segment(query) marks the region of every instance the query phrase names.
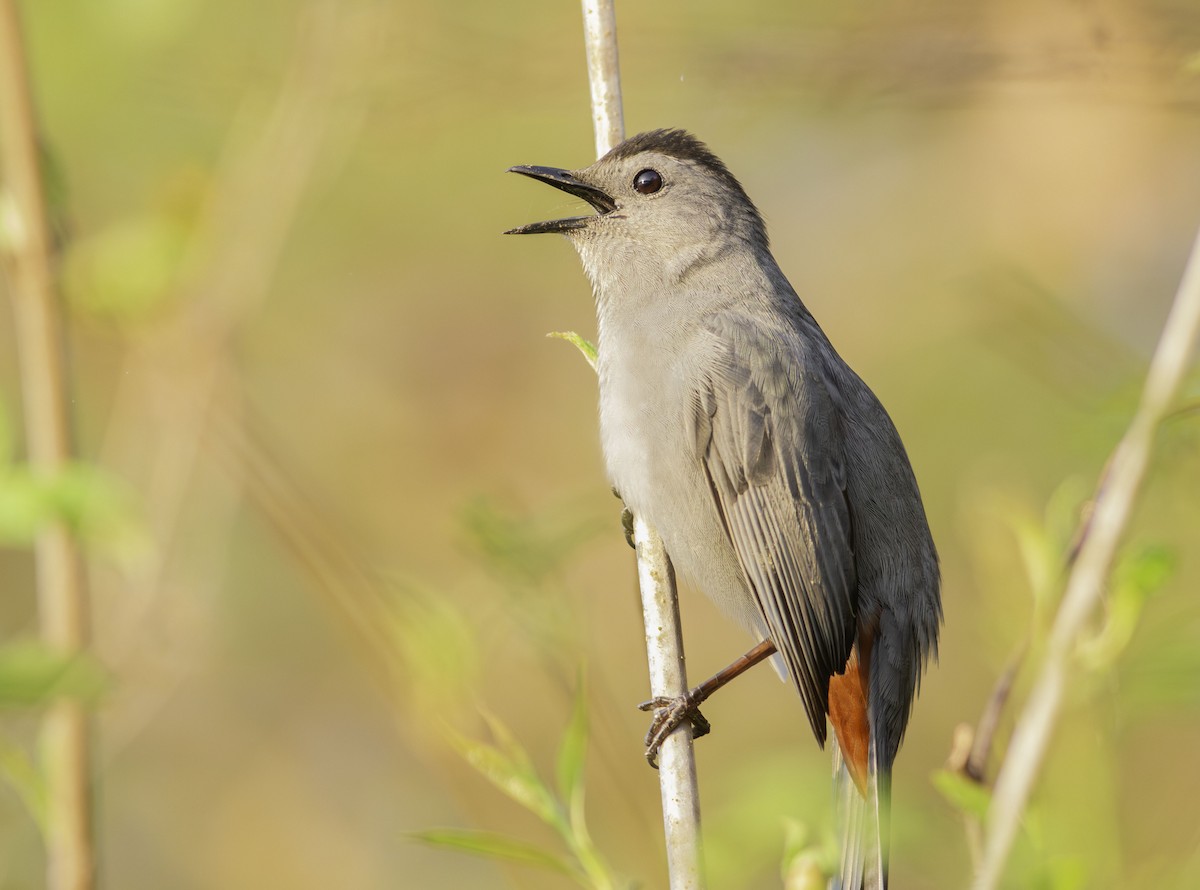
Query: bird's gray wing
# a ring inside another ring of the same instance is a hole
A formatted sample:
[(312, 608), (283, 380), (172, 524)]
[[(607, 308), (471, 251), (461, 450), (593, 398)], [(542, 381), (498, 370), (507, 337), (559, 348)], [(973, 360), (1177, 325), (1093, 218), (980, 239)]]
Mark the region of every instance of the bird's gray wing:
[(803, 339), (774, 336), (731, 318), (710, 322), (716, 353), (694, 392), (695, 443), (718, 510), (767, 629), (803, 699), (815, 736), (824, 745), (830, 676), (843, 670), (856, 638), (856, 590), (852, 526), (842, 454), (841, 420), (816, 358), (804, 352)]

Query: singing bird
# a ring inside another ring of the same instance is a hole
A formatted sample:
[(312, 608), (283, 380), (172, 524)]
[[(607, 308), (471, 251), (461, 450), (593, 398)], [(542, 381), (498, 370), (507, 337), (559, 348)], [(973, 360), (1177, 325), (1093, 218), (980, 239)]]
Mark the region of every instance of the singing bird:
[[(659, 532), (676, 568), (762, 641), (754, 658), (772, 653), (800, 695), (816, 739), (823, 747), (832, 724), (836, 803), (844, 836), (838, 886), (846, 890), (887, 887), (891, 772), (923, 673), (936, 650), (942, 617), (938, 561), (913, 470), (895, 426), (876, 396), (839, 355), (772, 257), (764, 220), (734, 175), (702, 142), (681, 129), (659, 129), (625, 140), (592, 165), (574, 171), (530, 165), (510, 168), (587, 201), (596, 213), (520, 226), (511, 234), (564, 233), (576, 249), (594, 290), (598, 316), (598, 361), (601, 440), (608, 476), (628, 507)], [(709, 692), (700, 687), (676, 703), (661, 702), (652, 748)]]

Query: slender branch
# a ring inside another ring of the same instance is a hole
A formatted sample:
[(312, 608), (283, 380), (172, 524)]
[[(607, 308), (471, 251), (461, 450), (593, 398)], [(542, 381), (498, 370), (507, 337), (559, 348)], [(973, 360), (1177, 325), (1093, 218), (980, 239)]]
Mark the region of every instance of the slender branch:
[[(37, 127), (15, 0), (0, 0), (0, 153), (4, 161), (4, 183), (10, 204), (6, 209), (7, 261), (17, 342), (29, 463), (35, 471), (47, 474), (59, 472), (71, 459), (64, 333), (60, 316), (48, 212), (43, 192)], [(93, 885), (94, 860), (92, 834), (90, 723), (87, 714), (78, 702), (58, 702), (48, 710), (41, 729), (47, 801), (46, 821), (47, 885), (52, 890), (85, 890)], [(88, 619), (81, 558), (73, 536), (63, 521), (54, 521), (37, 534), (35, 548), (40, 626), (44, 641), (66, 653), (79, 651), (87, 645)]]
[(998, 779), (988, 818), (988, 831), (983, 863), (975, 879), (974, 890), (992, 890), (999, 882), (1062, 702), (1071, 654), (1085, 623), (1102, 596), (1105, 581), (1124, 530), (1129, 521), (1148, 466), (1157, 429), (1169, 411), (1186, 372), (1200, 332), (1200, 236), (1199, 232), (1151, 364), (1137, 412), (1110, 460), (1088, 522), (1088, 528), (1071, 571), (1041, 667), (1017, 726)]
[[(976, 726), (965, 723), (958, 724), (953, 732), (950, 753), (946, 765), (947, 769), (980, 786), (987, 786), (987, 766), (993, 742), (1000, 725), (1000, 721), (1028, 647), (1027, 643), (1022, 643), (997, 681)], [(981, 818), (972, 812), (963, 812), (964, 828), (973, 871), (978, 871), (983, 861), (983, 830)]]
[(602, 156), (624, 138), (624, 130), (614, 0), (582, 0), (593, 124), (597, 157)]
[[(676, 697), (688, 691), (674, 572), (661, 537), (640, 517), (635, 517), (634, 528), (652, 697)], [(663, 742), (658, 757), (670, 890), (701, 890), (705, 886), (700, 845), (700, 812), (691, 723), (685, 722)], [(603, 155), (624, 138), (615, 16), (613, 0), (582, 0), (593, 120), (597, 155)]]
[(986, 783), (987, 764), (995, 736), (999, 728), (1000, 720), (1025, 656), (1027, 645), (1023, 643), (997, 680), (986, 706), (972, 735), (972, 743), (962, 767), (962, 773), (975, 782), (981, 784)]
[[(674, 572), (661, 537), (639, 516), (634, 522), (634, 539), (637, 551), (639, 582), (641, 588), (651, 691), (652, 697), (676, 697), (688, 691)], [(699, 797), (693, 745), (693, 730), (690, 721), (686, 721), (665, 739), (659, 750), (658, 761), (669, 877), (670, 890), (701, 890), (704, 886), (701, 850)]]

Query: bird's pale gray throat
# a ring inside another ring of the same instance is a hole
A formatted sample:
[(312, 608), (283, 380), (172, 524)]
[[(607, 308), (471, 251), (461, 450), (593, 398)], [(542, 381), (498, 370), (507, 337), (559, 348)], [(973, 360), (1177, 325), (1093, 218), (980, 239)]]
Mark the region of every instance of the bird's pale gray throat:
[[(614, 199), (601, 189), (578, 179), (569, 171), (552, 167), (518, 165), (510, 168), (508, 172), (515, 172), (543, 182), (584, 200), (596, 210), (598, 215), (602, 216), (617, 208)], [(509, 230), (503, 234), (531, 234), (561, 232), (581, 228), (596, 216), (582, 216), (532, 223)]]

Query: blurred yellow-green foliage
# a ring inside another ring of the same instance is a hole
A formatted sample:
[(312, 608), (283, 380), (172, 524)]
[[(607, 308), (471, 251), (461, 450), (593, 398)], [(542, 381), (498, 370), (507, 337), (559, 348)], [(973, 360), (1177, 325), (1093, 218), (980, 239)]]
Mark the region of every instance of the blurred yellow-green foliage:
[[(559, 239), (502, 239), (500, 231), (568, 208), (569, 201), (502, 172), (513, 163), (584, 166), (593, 150), (578, 3), (126, 0), (22, 3), (64, 252), (81, 469), (53, 495), (88, 541), (99, 693), (99, 837), (104, 885), (118, 889), (563, 887), (564, 876), (430, 848), (411, 836), (427, 829), (485, 829), (561, 853), (555, 833), (480, 777), (459, 754), (465, 739), (492, 739), (480, 708), (497, 716), (549, 784), (583, 666), (589, 727), (585, 780), (590, 837), (614, 871), (647, 887), (663, 886), (657, 781), (640, 756), (645, 683), (634, 569), (598, 457), (592, 371), (549, 330), (594, 330), (590, 292), (569, 246)], [(1079, 512), (1128, 417), (1200, 215), (1200, 8), (1188, 0), (786, 2), (629, 2), (618, 6), (627, 130), (683, 125), (707, 140), (741, 178), (767, 218), (779, 260), (836, 345), (888, 405), (913, 458), (943, 561), (946, 623), (939, 666), (928, 676), (897, 768), (893, 887), (963, 887), (971, 866), (962, 818), (930, 780), (947, 758), (954, 726), (977, 720), (996, 678), (1023, 641), (1036, 659)], [(1058, 888), (1200, 887), (1200, 563), (1200, 421), (1192, 411), (1165, 426), (1105, 626), (1085, 649), (1006, 886)], [(779, 887), (784, 849), (809, 849), (788, 867), (807, 874), (829, 828), (828, 759), (814, 745), (794, 693), (763, 669), (707, 706), (716, 731), (698, 747), (709, 868), (714, 889)], [(28, 534), (46, 497), (20, 482), (20, 404), (8, 313), (0, 314), (0, 453), (6, 462), (0, 559), (0, 631), (9, 642), (37, 633)], [(39, 830), (21, 802), (37, 711), (5, 712), (0, 805), (0, 888), (41, 886)], [(750, 642), (686, 588), (683, 610), (693, 678), (722, 666)]]

